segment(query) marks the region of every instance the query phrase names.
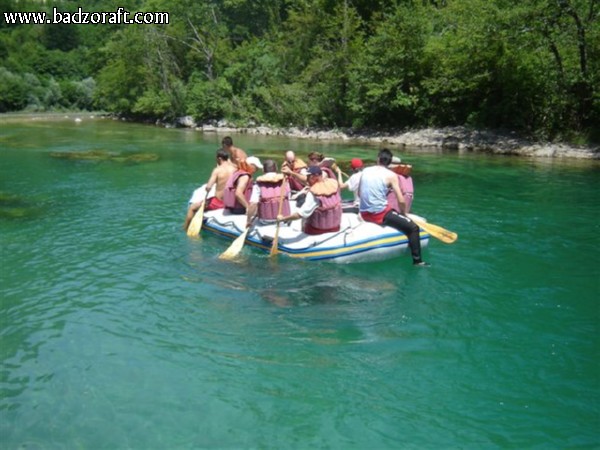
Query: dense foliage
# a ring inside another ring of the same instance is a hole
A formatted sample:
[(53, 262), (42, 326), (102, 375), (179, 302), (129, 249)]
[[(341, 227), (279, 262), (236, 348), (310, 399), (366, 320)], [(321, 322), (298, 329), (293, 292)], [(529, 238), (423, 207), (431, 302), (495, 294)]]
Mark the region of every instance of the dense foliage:
[[(600, 5), (594, 0), (205, 0), (97, 0), (86, 11), (114, 11), (121, 6), (130, 11), (169, 11), (169, 25), (93, 25), (89, 24), (9, 25), (0, 17), (0, 112), (20, 110), (77, 109), (100, 109), (136, 117), (169, 120), (189, 113), (199, 121), (226, 119), (236, 124), (255, 123), (306, 126), (392, 128), (453, 125), (513, 129), (541, 138), (570, 138), (580, 135), (598, 141), (600, 117)], [(51, 10), (76, 11), (81, 2), (68, 1), (0, 0), (1, 12)]]

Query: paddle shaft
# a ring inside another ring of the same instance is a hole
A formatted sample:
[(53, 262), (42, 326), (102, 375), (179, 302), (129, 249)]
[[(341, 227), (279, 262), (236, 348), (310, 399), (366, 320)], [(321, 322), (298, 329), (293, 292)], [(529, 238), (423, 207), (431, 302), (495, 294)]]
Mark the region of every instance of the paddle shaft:
[[(282, 213), (284, 195), (285, 197), (287, 177), (284, 177), (282, 182), (278, 208), (278, 218)], [(274, 256), (277, 252), (278, 244), (278, 237), (280, 225), (277, 221), (275, 233), (270, 253), (270, 256)]]

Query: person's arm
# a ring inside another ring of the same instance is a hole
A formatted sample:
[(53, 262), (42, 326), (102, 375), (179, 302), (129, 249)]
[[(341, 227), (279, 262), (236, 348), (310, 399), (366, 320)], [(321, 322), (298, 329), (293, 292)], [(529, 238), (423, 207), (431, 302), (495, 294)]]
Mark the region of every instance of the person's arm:
[(400, 210), (399, 212), (404, 215), (406, 212), (406, 205), (405, 200), (400, 188), (397, 175), (392, 172), (388, 179), (389, 185), (393, 190), (398, 200)]
[(243, 175), (238, 178), (237, 186), (235, 192), (235, 196), (237, 200), (244, 208), (248, 209), (248, 202), (244, 195), (247, 185), (250, 179), (250, 175)]
[(311, 192), (307, 192), (306, 199), (301, 208), (296, 212), (288, 216), (277, 215), (277, 222), (284, 222), (292, 220), (305, 219), (309, 217), (318, 208), (319, 204), (314, 196)]
[(250, 203), (247, 209), (247, 218), (246, 227), (249, 227), (252, 223), (256, 217), (258, 208), (258, 204), (256, 203)]
[(301, 173), (297, 173), (293, 171), (288, 167), (290, 166), (282, 166), (282, 172), (283, 174), (294, 178), (301, 182), (305, 186), (307, 182), (307, 178), (306, 174)]
[(339, 187), (340, 189), (344, 189), (348, 187), (348, 184), (343, 182), (341, 169), (336, 165), (335, 167), (337, 174), (338, 181)]
[(246, 227), (249, 227), (257, 215), (258, 207), (258, 203), (260, 200), (260, 190), (259, 186), (255, 184), (252, 189), (252, 195), (251, 193), (250, 203), (247, 209), (247, 220)]
[(217, 178), (218, 170), (216, 167), (212, 172), (210, 177), (206, 185), (206, 189), (207, 193), (210, 192), (210, 191), (217, 181)]

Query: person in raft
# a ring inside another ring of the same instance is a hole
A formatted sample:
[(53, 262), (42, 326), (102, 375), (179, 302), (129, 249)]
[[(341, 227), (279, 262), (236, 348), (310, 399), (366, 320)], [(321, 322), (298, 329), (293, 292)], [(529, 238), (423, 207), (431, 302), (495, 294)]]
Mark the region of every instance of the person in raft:
[[(285, 160), (282, 166), (282, 173), (288, 170), (292, 173), (300, 174), (301, 173), (306, 176), (305, 170), (303, 174), (303, 170), (308, 166), (304, 161), (297, 157), (293, 151), (287, 151), (285, 154)], [(304, 184), (300, 181), (288, 173), (288, 178), (291, 190), (294, 191), (299, 191), (304, 188)]]
[(242, 167), (244, 162), (247, 158), (247, 154), (241, 149), (233, 145), (233, 139), (229, 136), (225, 136), (222, 140), (221, 144), (223, 149), (230, 155), (230, 160), (232, 164), (239, 168), (243, 168), (247, 169), (247, 167)]
[[(223, 199), (224, 191), (227, 181), (237, 168), (229, 161), (229, 153), (220, 148), (216, 153), (217, 166), (213, 170), (209, 179), (205, 187), (205, 192), (202, 192), (202, 187), (195, 190), (190, 201), (183, 228), (186, 231), (193, 217), (204, 201), (209, 201), (205, 206), (205, 210), (214, 210), (224, 208)], [(215, 195), (207, 200), (209, 193), (214, 186), (215, 188)]]
[(226, 183), (223, 195), (224, 208), (231, 214), (246, 214), (253, 186), (252, 177), (253, 173), (258, 169), (263, 169), (263, 165), (257, 157), (251, 156), (246, 159), (244, 164), (245, 168), (238, 168), (229, 178)]
[(304, 219), (303, 231), (307, 234), (313, 235), (340, 231), (342, 212), (340, 191), (337, 181), (332, 178), (323, 179), (323, 171), (318, 165), (312, 165), (307, 170), (307, 180), (309, 189), (304, 202), (297, 212), (290, 215), (277, 215), (277, 222), (283, 222), (300, 219)]
[(337, 179), (341, 190), (346, 188), (354, 193), (354, 201), (350, 204), (343, 202), (343, 212), (359, 213), (359, 199), (358, 190), (364, 164), (360, 158), (352, 158), (351, 162), (352, 174), (344, 183), (342, 179), (342, 173), (339, 167), (335, 166), (337, 173)]
[[(398, 175), (399, 185), (406, 204), (405, 212), (410, 213), (414, 195), (414, 189), (412, 177), (410, 175), (412, 169), (412, 165), (401, 164), (401, 158), (394, 156), (388, 168)], [(392, 208), (398, 211), (399, 206), (395, 200), (395, 195), (394, 197), (390, 191), (388, 194), (388, 201)]]
[[(410, 218), (405, 215), (405, 201), (400, 189), (397, 175), (387, 168), (392, 160), (392, 153), (387, 149), (383, 149), (378, 153), (377, 165), (365, 168), (362, 173), (359, 191), (360, 204), (359, 208), (361, 217), (366, 221), (392, 227), (404, 233), (408, 238), (408, 242), (414, 265), (423, 266), (430, 266), (421, 259), (420, 229)], [(387, 196), (390, 187), (398, 200), (399, 211), (394, 211), (388, 203)]]
[(323, 154), (319, 152), (313, 151), (308, 154), (308, 166), (297, 171), (292, 171), (287, 165), (282, 165), (282, 170), (283, 174), (288, 176), (292, 186), (300, 187), (299, 191), (308, 186), (308, 168), (314, 166), (322, 167), (323, 177), (326, 178), (331, 178), (335, 179), (335, 175), (330, 167), (332, 160), (331, 158), (325, 158)]
[[(247, 228), (257, 216), (260, 222), (271, 222), (276, 220), (279, 210), (280, 198), (282, 203), (282, 215), (290, 215), (290, 205), (289, 201), (290, 189), (289, 183), (285, 182), (283, 174), (277, 173), (278, 169), (275, 161), (268, 159), (263, 162), (264, 174), (258, 177), (255, 181), (247, 210)], [(284, 189), (282, 198), (282, 189)]]

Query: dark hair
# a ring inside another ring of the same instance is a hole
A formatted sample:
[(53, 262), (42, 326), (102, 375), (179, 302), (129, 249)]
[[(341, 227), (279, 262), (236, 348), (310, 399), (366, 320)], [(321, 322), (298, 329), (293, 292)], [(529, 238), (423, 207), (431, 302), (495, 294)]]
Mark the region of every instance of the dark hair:
[(277, 172), (277, 165), (275, 161), (271, 159), (267, 159), (263, 161), (263, 171), (264, 173), (273, 172)]
[(225, 146), (231, 146), (233, 145), (233, 141), (231, 137), (227, 136), (222, 139), (222, 145)]
[(229, 159), (229, 153), (226, 151), (222, 149), (218, 149), (216, 153), (216, 157), (226, 161)]
[(308, 158), (309, 160), (315, 158), (316, 158), (320, 161), (319, 162), (323, 160), (324, 159), (324, 155), (321, 153), (315, 151), (308, 153)]
[(381, 150), (380, 150), (378, 154), (378, 160), (379, 164), (384, 166), (387, 167), (391, 162), (393, 157), (392, 153), (389, 149), (385, 148)]

